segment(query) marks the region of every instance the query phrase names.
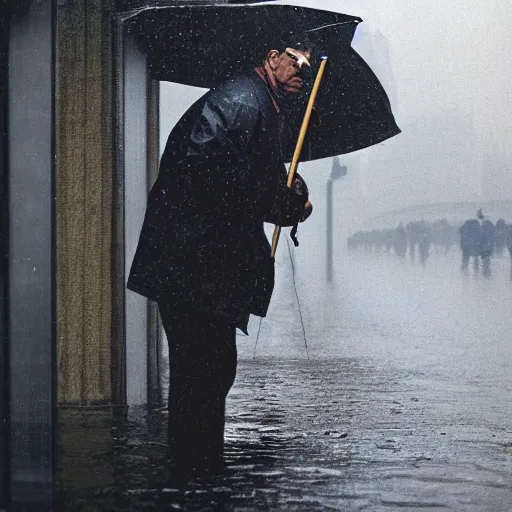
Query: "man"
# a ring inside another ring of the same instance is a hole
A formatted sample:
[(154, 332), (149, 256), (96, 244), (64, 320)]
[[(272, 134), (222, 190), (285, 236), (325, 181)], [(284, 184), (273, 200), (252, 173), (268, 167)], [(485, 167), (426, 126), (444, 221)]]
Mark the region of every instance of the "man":
[(394, 231), (393, 234), (393, 242), (395, 254), (403, 260), (405, 260), (406, 253), (407, 247), (407, 234), (404, 227), (401, 222)]
[(501, 258), (505, 249), (506, 245), (506, 231), (507, 227), (506, 222), (503, 218), (499, 218), (496, 223), (496, 240), (495, 251), (497, 256)]
[(511, 262), (511, 280), (512, 278), (512, 223), (510, 224), (506, 224), (505, 229), (505, 242), (510, 256)]
[(478, 259), (481, 253), (481, 229), (480, 222), (476, 219), (467, 219), (462, 225), (459, 230), (460, 236), (460, 246), (462, 254), (462, 271), (466, 272), (468, 268), (470, 258), (473, 257), (475, 274), (477, 273), (479, 268), (479, 261)]
[(430, 253), (430, 245), (431, 247), (433, 237), (432, 228), (422, 219), (417, 225), (418, 243), (418, 247), (421, 265), (425, 266), (425, 265)]
[(304, 89), (304, 72), (310, 65), (311, 52), (306, 46), (269, 51), (263, 64), (250, 73), (232, 78), (200, 98), (181, 118), (170, 134), (160, 165), (159, 176), (149, 195), (147, 211), (127, 287), (132, 290), (157, 301), (170, 350), (169, 443), (172, 456), (181, 469), (216, 467), (222, 461), (224, 440), (224, 413), (226, 396), (234, 381), (237, 361), (235, 331), (237, 327), (246, 333), (249, 315), (266, 316), (274, 282), (274, 263), (264, 229), (264, 221), (287, 227), (306, 220), (312, 210), (305, 184), (298, 174), (292, 190), (286, 186), (286, 171), (281, 150), (285, 130), (279, 120), (283, 108), (292, 108)]
[(482, 270), (484, 276), (490, 276), (491, 272), (491, 258), (493, 254), (495, 249), (496, 239), (496, 229), (494, 223), (488, 219), (483, 219), (481, 226), (481, 246)]

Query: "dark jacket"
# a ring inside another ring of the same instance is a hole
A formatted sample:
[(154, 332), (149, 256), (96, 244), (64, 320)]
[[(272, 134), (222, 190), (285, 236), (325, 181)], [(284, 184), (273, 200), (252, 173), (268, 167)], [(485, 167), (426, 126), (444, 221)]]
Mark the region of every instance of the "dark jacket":
[(481, 227), (479, 221), (476, 219), (470, 219), (465, 221), (459, 230), (460, 234), (460, 245), (462, 252), (471, 256), (480, 256), (481, 250)]
[(250, 313), (260, 316), (266, 315), (274, 283), (274, 262), (264, 230), (264, 221), (286, 226), (294, 225), (302, 213), (307, 196), (299, 196), (286, 186), (286, 170), (280, 148), (279, 116), (273, 104), (265, 82), (254, 73), (233, 78), (200, 98), (183, 116), (171, 132), (160, 165), (159, 176), (149, 195), (146, 214), (127, 285), (129, 289), (157, 301), (166, 301), (178, 310), (192, 308), (237, 319)]
[(485, 219), (487, 220), (483, 220), (481, 227), (481, 255), (484, 257), (490, 257), (494, 252), (496, 241), (496, 229), (494, 224), (492, 221)]

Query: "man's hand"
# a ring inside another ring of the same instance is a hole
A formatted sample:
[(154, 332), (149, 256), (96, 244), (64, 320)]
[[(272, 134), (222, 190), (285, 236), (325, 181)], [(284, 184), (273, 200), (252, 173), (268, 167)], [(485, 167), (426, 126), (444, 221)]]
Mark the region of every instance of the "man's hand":
[[(300, 176), (295, 176), (293, 182), (293, 188), (295, 193), (300, 196), (305, 195), (307, 199), (309, 193), (307, 187), (304, 181)], [(304, 206), (304, 212), (299, 219), (299, 222), (303, 222), (311, 215), (313, 207), (311, 203), (308, 199)]]
[(308, 195), (308, 190), (306, 185), (302, 178), (299, 176), (295, 176), (293, 180), (293, 182), (292, 187), (296, 194), (298, 195), (302, 195), (306, 194), (307, 197)]
[(312, 203), (308, 200), (304, 206), (305, 212), (304, 210), (304, 214), (300, 217), (299, 222), (304, 222), (311, 214), (313, 210)]

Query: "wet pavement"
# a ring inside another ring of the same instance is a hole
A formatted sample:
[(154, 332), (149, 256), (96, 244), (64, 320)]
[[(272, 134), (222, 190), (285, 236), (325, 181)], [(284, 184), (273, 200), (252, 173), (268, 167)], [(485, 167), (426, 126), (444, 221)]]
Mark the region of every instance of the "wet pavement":
[(239, 363), (237, 379), (227, 401), (226, 470), (214, 477), (197, 479), (180, 488), (174, 484), (166, 465), (165, 432), (166, 410), (98, 411), (61, 410), (60, 490), (58, 510), (91, 511), (187, 510), (238, 511), (275, 510), (306, 511), (329, 510), (352, 511), (438, 510), (504, 512), (512, 509), (512, 286), (508, 259), (494, 261), (491, 279), (460, 275), (458, 252), (432, 256), (425, 267), (400, 261), (391, 255), (335, 254), (335, 279), (327, 283), (324, 265), (316, 264), (311, 251), (290, 249), (283, 238), (278, 254), (276, 291), (267, 319), (251, 319), (250, 336), (238, 336)]

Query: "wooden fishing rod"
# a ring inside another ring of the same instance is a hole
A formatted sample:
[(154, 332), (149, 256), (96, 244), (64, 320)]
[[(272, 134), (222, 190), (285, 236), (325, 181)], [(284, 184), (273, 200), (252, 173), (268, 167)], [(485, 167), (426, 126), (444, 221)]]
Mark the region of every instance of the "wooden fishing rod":
[[(294, 153), (288, 176), (287, 185), (290, 189), (292, 186), (296, 170), (298, 166), (300, 156), (314, 106), (315, 101), (325, 69), (327, 63), (328, 57), (324, 56), (317, 74), (303, 120)], [(276, 225), (274, 231), (272, 239), (272, 250), (271, 254), (274, 258), (281, 230), (280, 226)]]

